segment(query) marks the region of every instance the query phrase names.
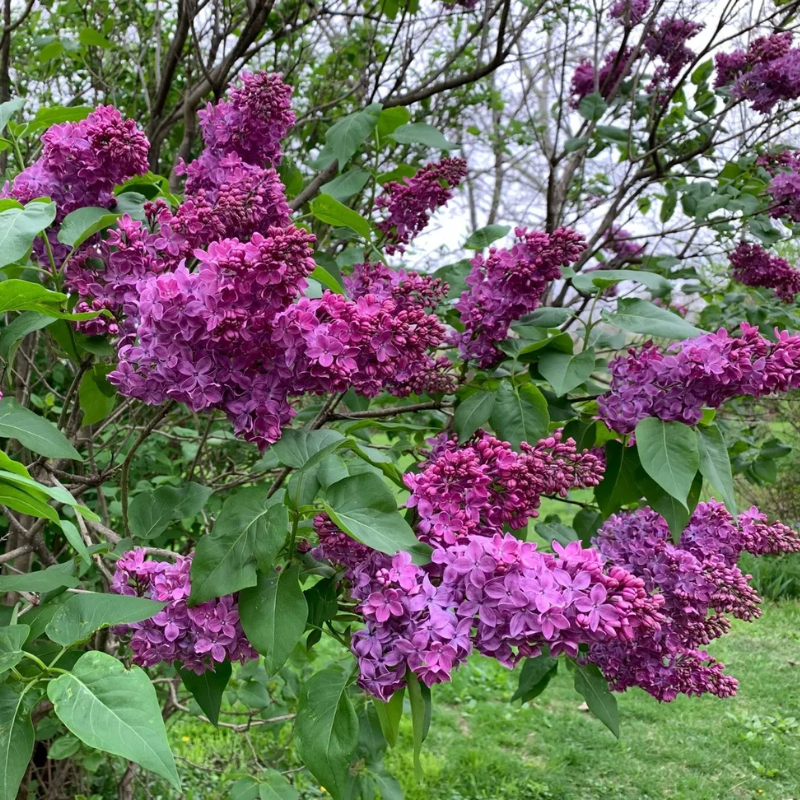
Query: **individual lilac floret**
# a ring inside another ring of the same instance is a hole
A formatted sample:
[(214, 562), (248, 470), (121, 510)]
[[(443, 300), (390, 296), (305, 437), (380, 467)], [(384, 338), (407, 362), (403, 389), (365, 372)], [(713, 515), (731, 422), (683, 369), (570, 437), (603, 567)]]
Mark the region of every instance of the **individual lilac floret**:
[(117, 563), (111, 590), (118, 594), (144, 597), (168, 604), (150, 619), (124, 626), (123, 630), (132, 631), (130, 643), (134, 663), (147, 668), (161, 663), (176, 664), (199, 675), (226, 660), (243, 662), (259, 657), (246, 638), (241, 625), (235, 596), (228, 595), (189, 608), (187, 604), (191, 589), (190, 578), (191, 557), (177, 556), (175, 562), (147, 560), (145, 549), (137, 548), (122, 555)]
[(630, 643), (609, 642), (591, 645), (588, 659), (599, 666), (615, 690), (622, 691), (633, 686), (639, 686), (661, 701), (671, 701), (679, 694), (695, 695), (711, 693), (723, 698), (734, 694), (738, 685), (735, 679), (723, 673), (724, 666), (701, 648), (729, 630), (730, 624), (725, 614), (748, 621), (760, 616), (759, 599), (736, 564), (743, 550), (757, 555), (800, 551), (800, 535), (780, 523), (767, 524), (766, 517), (753, 507), (734, 520), (721, 503), (712, 500), (698, 505), (677, 545), (673, 544), (667, 524), (657, 513), (648, 508), (612, 516), (599, 531), (595, 543), (606, 562), (622, 568), (643, 580), (648, 592), (660, 592), (664, 599), (660, 628), (647, 631)]
[(616, 19), (627, 28), (633, 27), (642, 22), (650, 7), (650, 0), (617, 0), (609, 7), (609, 13), (611, 17)]
[(585, 241), (582, 236), (567, 228), (560, 228), (549, 234), (518, 228), (514, 231), (518, 240), (511, 249), (490, 248), (486, 257), (479, 253), (471, 261), (472, 269), (466, 280), (469, 289), (463, 293), (456, 306), (466, 331), (453, 335), (452, 340), (465, 358), (476, 361), (483, 367), (490, 367), (504, 356), (494, 345), (506, 338), (511, 323), (537, 308), (549, 283), (561, 277), (561, 268), (577, 261), (585, 248)]
[(385, 209), (388, 215), (386, 219), (377, 223), (376, 227), (386, 235), (386, 253), (404, 252), (405, 247), (427, 226), (432, 212), (446, 205), (453, 195), (453, 189), (457, 187), (467, 174), (466, 160), (458, 158), (446, 158), (437, 163), (430, 163), (419, 169), (415, 175), (401, 182), (390, 182), (384, 185), (383, 192), (375, 201), (376, 208)]
[(726, 400), (739, 395), (761, 396), (800, 387), (800, 336), (775, 330), (776, 342), (769, 341), (754, 327), (742, 322), (740, 336), (732, 336), (724, 329), (676, 344), (663, 354), (651, 341), (638, 350), (631, 349), (628, 356), (618, 356), (609, 364), (612, 377), (610, 390), (598, 398), (599, 410), (598, 417), (620, 433), (632, 433), (638, 422), (647, 417), (657, 417), (666, 421), (679, 421), (693, 426), (701, 419), (703, 406), (718, 407)]
[(729, 257), (732, 268), (732, 275), (735, 280), (748, 286), (773, 289), (778, 297), (788, 303), (793, 302), (796, 294), (800, 291), (800, 272), (792, 267), (785, 259), (771, 255), (758, 245), (741, 242)]

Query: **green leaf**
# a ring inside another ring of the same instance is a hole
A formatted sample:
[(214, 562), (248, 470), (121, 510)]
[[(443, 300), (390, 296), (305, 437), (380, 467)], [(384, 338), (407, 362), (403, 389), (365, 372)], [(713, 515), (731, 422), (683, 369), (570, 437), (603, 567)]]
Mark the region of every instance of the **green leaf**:
[(64, 45), (59, 39), (44, 46), (39, 52), (37, 56), (39, 63), (44, 64), (51, 60), (61, 55), (65, 49)]
[(190, 692), (211, 723), (217, 727), (224, 692), (232, 673), (232, 668), (229, 661), (224, 661), (220, 663), (215, 662), (213, 670), (207, 670), (200, 675), (191, 670), (180, 668), (176, 668), (186, 689)]
[(18, 664), (23, 657), (23, 645), (27, 639), (30, 632), (30, 626), (22, 624), (15, 624), (2, 627), (0, 627), (0, 675)]
[(660, 515), (666, 522), (674, 539), (678, 538), (688, 522), (690, 515), (689, 509), (686, 503), (679, 500), (669, 494), (660, 486), (640, 467), (636, 476), (636, 484), (650, 507)]
[(80, 585), (80, 581), (72, 575), (64, 571), (63, 565), (55, 565), (44, 570), (18, 575), (0, 575), (0, 593), (16, 591), (22, 591), (40, 593), (51, 591), (60, 587), (75, 588)]
[(48, 684), (47, 693), (57, 715), (70, 731), (90, 747), (110, 753), (132, 761), (164, 778), (180, 792), (181, 786), (171, 751), (155, 690), (147, 674), (136, 666), (127, 671), (122, 663), (106, 653), (92, 651), (83, 654), (76, 663), (71, 673), (63, 674)]
[(291, 159), (283, 158), (277, 169), (280, 179), (284, 186), (286, 191), (287, 198), (292, 198), (299, 194), (302, 189), (304, 184), (303, 175), (296, 163)]
[(536, 657), (524, 659), (520, 674), (518, 688), (511, 698), (512, 702), (518, 699), (524, 704), (538, 697), (546, 688), (551, 678), (555, 676), (558, 668), (558, 660), (545, 653)]
[(481, 228), (472, 233), (463, 245), (465, 249), (481, 250), (487, 247), (492, 243), (504, 237), (511, 230), (511, 226), (494, 224)]
[(299, 429), (301, 430), (289, 429), (283, 431), (281, 438), (271, 448), (281, 463), (294, 469), (309, 468), (320, 462), (333, 452), (345, 442), (345, 438), (340, 432), (329, 429), (313, 430)]
[(0, 358), (7, 362), (12, 362), (17, 345), (29, 334), (43, 328), (52, 323), (52, 318), (39, 312), (33, 311), (26, 311), (14, 319), (0, 331)]
[(481, 390), (471, 395), (457, 406), (454, 417), (454, 428), (461, 442), (465, 441), (470, 437), (490, 419), (494, 407), (496, 395), (495, 391), (487, 391)]
[(287, 778), (275, 769), (268, 769), (263, 773), (259, 787), (259, 800), (298, 800), (299, 796), (298, 792), (289, 782)]
[(60, 519), (59, 524), (65, 537), (69, 543), (78, 553), (87, 565), (91, 565), (91, 558), (87, 547), (76, 525), (68, 520)]
[(0, 481), (0, 503), (25, 514), (58, 522), (58, 516), (55, 510), (44, 501), (34, 496), (27, 491)]
[(340, 120), (327, 131), (325, 136), (326, 142), (332, 151), (338, 162), (338, 167), (340, 171), (344, 169), (345, 165), (371, 134), (377, 125), (379, 112), (375, 110), (362, 110), (349, 115)]
[(662, 295), (671, 291), (672, 285), (668, 280), (655, 273), (638, 270), (608, 269), (610, 270), (594, 270), (590, 272), (576, 275), (573, 279), (573, 286), (582, 291), (592, 291), (593, 287), (604, 288), (626, 281), (632, 281), (640, 283), (648, 288), (653, 294)]
[(73, 248), (77, 247), (93, 235), (98, 232), (113, 225), (121, 215), (116, 213), (110, 213), (107, 208), (97, 207), (85, 207), (75, 210), (66, 216), (61, 224), (58, 235), (58, 241)]
[(599, 669), (593, 663), (584, 666), (576, 665), (574, 675), (574, 687), (584, 698), (590, 711), (613, 733), (615, 737), (619, 738), (619, 719), (616, 699), (613, 694), (609, 691), (607, 682)]
[(191, 606), (257, 584), (256, 564), (263, 571), (268, 570), (281, 548), (288, 532), (288, 513), (279, 495), (268, 497), (269, 486), (257, 486), (243, 489), (228, 498), (216, 520), (212, 531), (199, 540), (191, 566)]
[(659, 216), (661, 223), (667, 223), (674, 213), (677, 202), (677, 193), (670, 190), (662, 202)]
[(268, 675), (273, 675), (281, 668), (303, 635), (308, 615), (308, 604), (299, 583), (299, 566), (292, 566), (277, 572), (274, 568), (268, 573), (259, 573), (257, 586), (241, 590), (239, 597), (239, 613), (243, 628), (248, 639), (255, 649), (264, 656), (264, 665)]
[(325, 508), (335, 525), (358, 541), (381, 552), (393, 555), (400, 551), (409, 551), (417, 564), (429, 563), (430, 551), (418, 541), (410, 526), (397, 510), (397, 500), (382, 479), (374, 473), (362, 473), (339, 481), (328, 488)]
[(312, 215), (321, 221), (334, 226), (346, 227), (354, 231), (367, 241), (371, 240), (371, 226), (369, 221), (359, 213), (341, 203), (332, 196), (325, 194), (320, 194), (310, 202), (310, 211)]
[(416, 776), (418, 781), (422, 781), (423, 775), (420, 759), (420, 753), (430, 725), (431, 715), (431, 696), (430, 689), (418, 680), (417, 676), (409, 669), (406, 674), (408, 693), (412, 717), (413, 749), (413, 758)]
[(99, 517), (84, 506), (77, 502), (69, 492), (62, 487), (49, 487), (37, 482), (27, 474), (22, 474), (15, 468), (13, 472), (0, 469), (0, 479), (27, 490), (32, 494), (43, 499), (49, 497), (63, 504), (73, 507), (86, 518), (98, 521)]
[(231, 788), (227, 800), (254, 800), (258, 797), (259, 791), (259, 785), (252, 777), (245, 777), (236, 781)]
[(139, 597), (100, 593), (81, 593), (72, 595), (58, 610), (45, 628), (46, 635), (56, 643), (66, 647), (86, 639), (98, 629), (114, 625), (135, 623), (150, 618), (161, 611), (166, 604)]
[(588, 146), (592, 141), (591, 137), (575, 137), (567, 140), (564, 145), (565, 152), (569, 153), (576, 152)]
[(547, 401), (539, 390), (530, 383), (517, 387), (506, 380), (501, 383), (498, 389), (494, 406), (490, 419), (491, 425), (500, 438), (510, 442), (513, 448), (518, 450), (521, 442), (536, 442), (547, 432), (549, 421)]
[(629, 130), (615, 126), (598, 125), (595, 130), (598, 136), (602, 141), (627, 144), (629, 136)]
[(16, 800), (20, 784), (25, 774), (32, 755), (35, 738), (34, 730), (30, 716), (33, 708), (39, 700), (39, 693), (26, 687), (27, 691), (23, 694), (18, 693), (7, 684), (0, 684), (0, 800)]
[(399, 127), (388, 137), (399, 143), (408, 144), (412, 144), (416, 143), (426, 145), (433, 148), (448, 151), (453, 149), (459, 146), (448, 141), (439, 130), (427, 123), (408, 123)]
[(572, 526), (584, 547), (589, 547), (591, 544), (591, 540), (603, 523), (603, 515), (599, 512), (591, 508), (582, 508), (575, 515), (572, 522)]
[(66, 295), (50, 291), (39, 284), (28, 281), (15, 279), (0, 282), (0, 312), (13, 311), (36, 311), (54, 318), (75, 320), (92, 319), (98, 316), (98, 312), (87, 312), (76, 314), (62, 312), (59, 307), (67, 300)]
[(298, 707), (295, 728), (295, 742), (299, 755), (309, 770), (334, 800), (344, 800), (349, 774), (349, 767), (358, 743), (359, 731), (358, 718), (347, 693), (347, 688), (350, 681), (350, 672), (335, 665), (313, 675), (303, 687)]
[(70, 734), (68, 734), (58, 738), (52, 742), (47, 751), (47, 758), (51, 760), (61, 760), (69, 758), (77, 753), (80, 748), (81, 744), (80, 740)]
[(699, 450), (699, 470), (715, 490), (719, 491), (728, 510), (735, 516), (737, 512), (731, 465), (727, 447), (722, 434), (716, 424), (697, 427), (697, 439)]
[(586, 381), (594, 370), (596, 359), (594, 349), (590, 347), (576, 355), (562, 353), (550, 350), (543, 353), (537, 364), (539, 372), (551, 385), (557, 396), (562, 396), (568, 393)]
[(0, 104), (0, 133), (2, 133), (8, 123), (14, 116), (14, 115), (24, 107), (25, 98), (16, 98)]
[(397, 741), (399, 732), (400, 722), (403, 712), (404, 689), (400, 689), (394, 693), (388, 701), (384, 702), (376, 698), (372, 698), (375, 707), (382, 733), (390, 747), (394, 747)]
[(87, 27), (82, 27), (79, 32), (78, 38), (81, 44), (99, 47), (103, 49), (108, 49), (113, 47), (113, 44), (98, 31), (96, 29)]
[(317, 281), (325, 287), (336, 294), (343, 295), (345, 294), (344, 290), (341, 285), (334, 276), (321, 266), (317, 266), (312, 272), (309, 277), (312, 279)]
[(144, 539), (153, 539), (165, 531), (171, 521), (189, 518), (199, 513), (203, 508), (211, 493), (211, 489), (194, 482), (190, 482), (180, 487), (162, 486), (155, 490), (141, 493), (134, 498), (129, 507), (129, 523), (132, 536)]
[(382, 110), (378, 117), (377, 131), (380, 138), (384, 139), (400, 127), (408, 122), (411, 116), (409, 111), (404, 107), (398, 106), (391, 108)]
[(84, 120), (89, 114), (95, 110), (93, 106), (51, 106), (39, 110), (35, 116), (33, 121), (27, 123), (27, 132), (31, 133), (51, 127), (52, 125), (59, 124), (66, 122), (78, 122)]
[(544, 328), (554, 328), (561, 325), (574, 315), (569, 309), (559, 308), (542, 307), (531, 312), (520, 320), (521, 324)]
[(106, 376), (111, 369), (108, 365), (96, 364), (84, 374), (79, 387), (79, 398), (80, 406), (83, 411), (82, 425), (87, 426), (105, 419), (112, 411), (116, 403), (117, 389), (108, 381)]
[(701, 63), (692, 73), (691, 80), (694, 85), (698, 85), (708, 79), (714, 71), (714, 63), (713, 59), (708, 59)]
[(583, 98), (580, 102), (578, 108), (578, 112), (584, 119), (595, 122), (599, 120), (604, 114), (608, 107), (607, 103), (599, 92), (595, 92)]
[(538, 535), (551, 543), (555, 541), (565, 546), (571, 542), (579, 540), (576, 532), (572, 527), (556, 522), (548, 522), (546, 523), (538, 523), (535, 528)]
[(691, 325), (675, 314), (640, 298), (619, 299), (617, 305), (618, 311), (607, 316), (607, 321), (616, 325), (622, 329), (630, 332), (673, 339), (681, 339), (692, 338), (702, 335), (703, 331)]
[(337, 200), (342, 201), (346, 200), (360, 192), (370, 179), (370, 172), (357, 168), (348, 171), (320, 187), (320, 192), (331, 196)]
[(0, 212), (0, 267), (15, 263), (25, 257), (30, 249), (36, 236), (52, 224), (56, 215), (56, 205), (52, 202), (41, 202), (35, 201), (27, 204), (23, 209), (13, 208)]
[(642, 466), (650, 477), (669, 494), (685, 504), (691, 486), (699, 466), (698, 438), (694, 430), (679, 422), (665, 422), (656, 418), (647, 418), (638, 423), (635, 430), (638, 455)]
[(639, 500), (641, 496), (636, 480), (636, 474), (640, 466), (639, 458), (635, 447), (627, 447), (617, 441), (609, 441), (605, 447), (606, 467), (601, 483), (595, 488), (595, 499), (603, 514), (606, 518), (625, 505)]

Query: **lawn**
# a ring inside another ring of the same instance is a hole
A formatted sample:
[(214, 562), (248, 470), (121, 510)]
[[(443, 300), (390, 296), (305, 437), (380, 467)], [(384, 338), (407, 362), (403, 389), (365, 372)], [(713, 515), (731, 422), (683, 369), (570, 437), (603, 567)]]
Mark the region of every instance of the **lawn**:
[[(431, 729), (423, 751), (424, 783), (416, 783), (412, 766), (410, 719), (404, 717), (398, 747), (387, 755), (387, 764), (403, 785), (406, 800), (662, 800), (734, 800), (738, 798), (800, 800), (800, 604), (767, 605), (762, 619), (752, 624), (736, 623), (733, 632), (710, 647), (740, 681), (739, 695), (733, 699), (685, 698), (663, 705), (638, 690), (619, 696), (622, 736), (618, 742), (598, 721), (580, 708), (582, 699), (573, 690), (570, 675), (564, 669), (533, 704), (523, 707), (508, 702), (516, 687), (517, 675), (484, 658), (476, 658), (462, 668), (451, 684), (434, 687), (434, 708)], [(170, 730), (187, 788), (186, 798), (226, 797), (233, 761), (242, 769), (252, 753), (240, 736), (185, 717)], [(297, 773), (304, 800), (326, 797), (317, 786)], [(266, 761), (268, 744), (258, 729), (252, 732), (253, 749)], [(183, 759), (227, 768), (201, 772)]]

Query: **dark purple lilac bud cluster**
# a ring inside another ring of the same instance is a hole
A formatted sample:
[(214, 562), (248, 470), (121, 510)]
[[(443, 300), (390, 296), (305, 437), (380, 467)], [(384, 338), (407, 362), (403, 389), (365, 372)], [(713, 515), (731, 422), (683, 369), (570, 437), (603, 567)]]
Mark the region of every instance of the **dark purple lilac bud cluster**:
[(686, 42), (696, 36), (705, 26), (701, 23), (697, 23), (681, 17), (665, 17), (656, 24), (644, 41), (644, 48), (651, 57), (659, 59), (662, 63), (656, 70), (651, 86), (657, 86), (663, 89), (664, 83), (668, 85), (677, 78), (683, 68), (693, 61), (695, 53), (687, 47)]
[(609, 7), (609, 14), (612, 18), (616, 19), (627, 28), (634, 27), (642, 22), (650, 7), (650, 0), (617, 0)]
[(800, 272), (792, 267), (786, 259), (771, 255), (758, 245), (741, 242), (729, 257), (732, 269), (732, 277), (737, 281), (751, 287), (762, 287), (772, 289), (779, 298), (788, 303), (793, 302), (796, 294), (800, 291)]
[(517, 227), (515, 234), (517, 241), (511, 249), (490, 248), (488, 255), (477, 254), (471, 261), (472, 270), (465, 280), (469, 287), (455, 304), (466, 331), (452, 335), (452, 340), (464, 358), (477, 361), (482, 367), (490, 367), (504, 356), (494, 345), (507, 337), (511, 323), (537, 308), (549, 283), (561, 277), (561, 268), (577, 261), (586, 247), (584, 237), (569, 229), (561, 228), (549, 234)]
[(453, 189), (457, 187), (467, 174), (466, 160), (458, 158), (446, 158), (437, 163), (430, 163), (419, 169), (415, 175), (400, 182), (390, 182), (384, 185), (383, 192), (375, 201), (376, 208), (386, 210), (388, 216), (375, 226), (385, 234), (386, 240), (385, 249), (387, 253), (404, 252), (405, 248), (428, 224), (432, 212), (445, 205), (453, 196)]
[(168, 604), (152, 618), (125, 626), (123, 630), (132, 632), (130, 642), (134, 663), (144, 667), (154, 666), (160, 663), (176, 664), (199, 675), (226, 660), (243, 662), (259, 657), (245, 636), (240, 622), (236, 597), (229, 595), (191, 607), (187, 603), (191, 590), (190, 577), (191, 557), (177, 557), (175, 562), (148, 561), (145, 549), (138, 548), (123, 554), (117, 563), (111, 589), (116, 594), (143, 597)]
[(432, 448), (428, 461), (422, 464), (420, 472), (405, 474), (404, 480), (411, 493), (406, 505), (416, 509), (419, 519), (417, 526), (418, 535), (424, 541), (444, 547), (467, 541), (471, 535), (490, 536), (503, 532), (504, 524), (516, 529), (524, 527), (530, 518), (536, 518), (542, 494), (566, 496), (570, 489), (595, 486), (601, 481), (605, 466), (602, 456), (586, 450), (579, 453), (573, 439), (563, 440), (561, 433), (557, 432), (533, 445), (523, 442), (519, 454), (507, 443), (481, 431), (463, 445), (443, 434), (432, 441)]
[(752, 108), (762, 113), (770, 113), (777, 103), (787, 100), (794, 100), (800, 97), (800, 48), (791, 48), (793, 36), (791, 32), (778, 32), (754, 39), (746, 50), (737, 50), (730, 53), (720, 53), (715, 56), (717, 75), (714, 85), (718, 87), (733, 83), (731, 91), (734, 98), (751, 101)]
[(631, 433), (640, 420), (651, 417), (693, 425), (701, 419), (703, 406), (718, 407), (726, 400), (739, 395), (761, 396), (800, 387), (800, 335), (775, 330), (776, 341), (772, 342), (761, 335), (756, 327), (742, 323), (740, 336), (732, 336), (724, 329), (676, 344), (663, 353), (650, 341), (639, 349), (631, 349), (628, 356), (618, 356), (609, 364), (612, 377), (610, 390), (598, 398), (599, 409), (598, 417), (619, 433)]
[(709, 655), (702, 647), (727, 632), (730, 626), (726, 614), (748, 621), (758, 617), (760, 600), (737, 565), (738, 558), (744, 550), (756, 555), (800, 552), (800, 535), (779, 522), (768, 524), (765, 516), (754, 507), (740, 514), (736, 522), (721, 503), (712, 500), (698, 505), (677, 545), (673, 544), (667, 524), (657, 513), (648, 508), (612, 516), (599, 531), (595, 543), (605, 562), (622, 568), (642, 579), (648, 592), (659, 592), (664, 598), (661, 626), (645, 632), (630, 643), (612, 642), (595, 644), (590, 647), (588, 659), (599, 666), (618, 692), (637, 685), (661, 701), (671, 701), (679, 694), (696, 695), (709, 693), (724, 697), (735, 694), (737, 681), (723, 672), (725, 666)]

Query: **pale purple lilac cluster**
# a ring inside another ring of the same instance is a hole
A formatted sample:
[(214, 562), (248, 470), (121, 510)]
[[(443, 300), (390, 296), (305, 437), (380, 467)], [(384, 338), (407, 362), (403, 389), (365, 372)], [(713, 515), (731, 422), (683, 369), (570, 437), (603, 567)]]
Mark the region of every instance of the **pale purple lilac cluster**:
[(701, 648), (729, 630), (730, 623), (725, 614), (748, 621), (760, 616), (759, 599), (736, 562), (744, 550), (755, 555), (800, 552), (800, 536), (779, 521), (770, 525), (754, 506), (734, 520), (721, 503), (713, 500), (699, 504), (677, 544), (673, 544), (668, 525), (657, 513), (648, 508), (613, 515), (600, 530), (594, 542), (606, 564), (612, 564), (642, 579), (648, 592), (658, 592), (663, 598), (661, 626), (643, 630), (635, 640), (628, 642), (613, 641), (591, 644), (587, 660), (598, 665), (617, 692), (636, 685), (662, 701), (672, 701), (678, 694), (697, 695), (709, 693), (725, 698), (735, 693), (738, 681), (723, 672), (725, 666)]
[(226, 660), (243, 662), (259, 657), (244, 635), (238, 613), (236, 596), (228, 595), (191, 607), (187, 603), (191, 590), (190, 577), (191, 557), (177, 556), (174, 562), (149, 560), (143, 547), (123, 553), (117, 562), (111, 589), (116, 594), (144, 597), (167, 605), (150, 619), (124, 626), (121, 630), (131, 633), (130, 643), (134, 663), (144, 667), (154, 666), (160, 663), (177, 664), (199, 675)]
[(446, 158), (437, 163), (430, 163), (421, 168), (411, 177), (399, 182), (389, 182), (384, 185), (383, 192), (375, 201), (375, 207), (387, 211), (387, 217), (375, 225), (385, 236), (385, 249), (387, 253), (404, 252), (405, 248), (429, 223), (431, 212), (446, 205), (453, 195), (453, 189), (457, 187), (467, 174), (466, 161), (460, 158)]
[(577, 450), (574, 440), (566, 439), (558, 432), (533, 444), (521, 443), (520, 452), (515, 452), (508, 443), (480, 431), (465, 444), (459, 445), (457, 439), (443, 434), (430, 441), (432, 446), (427, 460), (418, 472), (405, 474), (404, 481), (411, 493), (406, 505), (415, 509), (418, 517), (416, 527), (420, 540), (444, 547), (464, 543), (472, 534), (489, 537), (503, 532), (506, 525), (513, 529), (521, 528), (538, 515), (541, 495), (566, 496), (570, 489), (591, 487), (600, 483), (605, 465), (601, 453)]
[(652, 417), (694, 425), (701, 419), (703, 406), (718, 407), (726, 400), (739, 395), (761, 396), (800, 387), (800, 335), (775, 330), (775, 342), (767, 339), (754, 327), (742, 322), (740, 335), (732, 336), (724, 329), (675, 344), (664, 353), (651, 342), (614, 359), (610, 365), (612, 379), (610, 390), (598, 398), (598, 417), (619, 433), (631, 433), (642, 419)]
[(787, 100), (794, 100), (800, 97), (800, 48), (791, 48), (793, 34), (787, 31), (756, 38), (747, 49), (717, 54), (715, 58), (717, 73), (715, 87), (732, 84), (731, 93), (735, 98), (750, 101), (754, 110), (769, 114), (777, 103)]
[(561, 277), (561, 268), (577, 261), (586, 247), (584, 237), (569, 229), (561, 227), (549, 234), (517, 227), (515, 234), (517, 241), (510, 249), (491, 247), (487, 256), (479, 253), (471, 260), (471, 270), (465, 281), (469, 287), (455, 305), (465, 330), (454, 334), (452, 340), (464, 358), (475, 361), (482, 367), (491, 366), (503, 357), (494, 344), (507, 337), (511, 323), (537, 308), (549, 283)]
[(771, 255), (758, 245), (743, 242), (729, 255), (733, 279), (750, 287), (764, 287), (774, 290), (776, 295), (785, 302), (790, 303), (794, 301), (795, 296), (800, 290), (800, 272), (792, 267), (786, 259)]

